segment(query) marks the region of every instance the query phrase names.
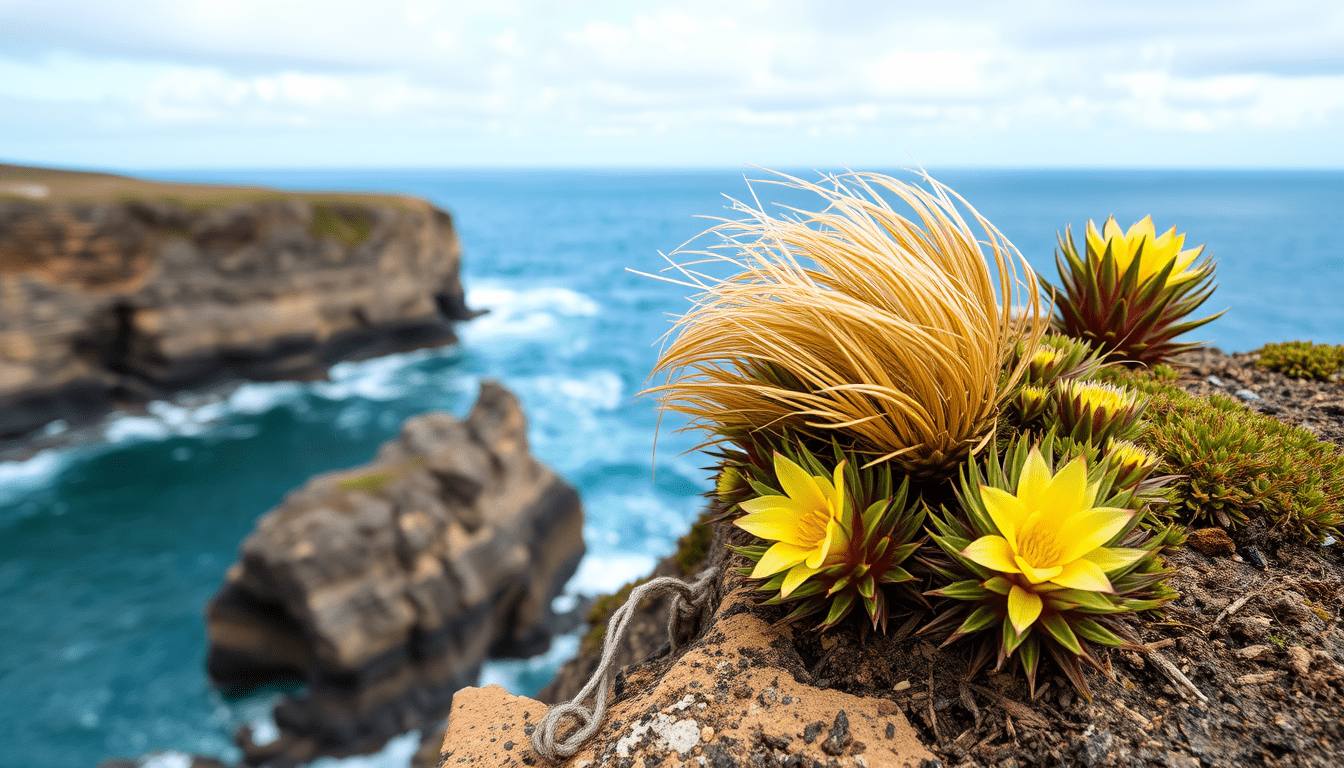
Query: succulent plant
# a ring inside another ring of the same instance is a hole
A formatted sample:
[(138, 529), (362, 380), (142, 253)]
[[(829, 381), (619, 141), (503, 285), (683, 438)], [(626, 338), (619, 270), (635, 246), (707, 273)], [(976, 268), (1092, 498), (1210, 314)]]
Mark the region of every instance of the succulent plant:
[(1084, 253), (1080, 255), (1069, 226), (1060, 238), (1056, 259), (1061, 286), (1048, 286), (1059, 313), (1055, 323), (1064, 334), (1090, 342), (1114, 361), (1135, 362), (1146, 365), (1166, 362), (1200, 344), (1176, 341), (1178, 337), (1215, 319), (1223, 313), (1194, 320), (1186, 319), (1213, 294), (1215, 264), (1210, 256), (1198, 262), (1205, 246), (1182, 251), (1185, 235), (1176, 233), (1175, 226), (1158, 237), (1150, 217), (1145, 217), (1124, 232), (1111, 216), (1100, 233), (1092, 221), (1088, 221)]
[(829, 472), (816, 457), (803, 448), (774, 455), (770, 472), (758, 467), (745, 468), (744, 475), (753, 491), (752, 498), (736, 503), (745, 514), (733, 523), (761, 541), (737, 549), (755, 564), (745, 574), (756, 581), (768, 604), (790, 604), (788, 622), (821, 613), (820, 631), (835, 626), (860, 605), (873, 627), (885, 630), (888, 616), (886, 587), (910, 582), (915, 578), (901, 566), (921, 544), (919, 533), (925, 514), (920, 506), (910, 501), (908, 476), (897, 487), (891, 465), (862, 469), (836, 447), (836, 460)]
[(1164, 569), (1159, 553), (1181, 538), (1172, 527), (1155, 534), (1141, 527), (1134, 493), (1114, 490), (1106, 462), (1089, 466), (1085, 458), (1056, 460), (1052, 436), (1037, 442), (1028, 434), (1015, 439), (1002, 458), (988, 454), (981, 472), (980, 462), (969, 462), (961, 477), (958, 508), (929, 516), (935, 532), (931, 537), (947, 558), (927, 561), (940, 586), (926, 595), (944, 599), (940, 614), (920, 632), (945, 636), (944, 645), (972, 636), (982, 641), (975, 661), (979, 666), (993, 661), (997, 670), (1013, 659), (1022, 667), (1033, 690), (1043, 654), (1048, 654), (1077, 690), (1090, 697), (1081, 664), (1101, 668), (1096, 645), (1141, 650), (1139, 638), (1125, 623), (1125, 616), (1157, 608), (1176, 595), (1165, 583), (1172, 572)]
[(1103, 449), (1110, 439), (1130, 437), (1140, 426), (1139, 420), (1146, 406), (1146, 400), (1131, 390), (1102, 382), (1074, 380), (1065, 380), (1056, 384), (1054, 391), (1059, 432), (1076, 441), (1089, 443)]

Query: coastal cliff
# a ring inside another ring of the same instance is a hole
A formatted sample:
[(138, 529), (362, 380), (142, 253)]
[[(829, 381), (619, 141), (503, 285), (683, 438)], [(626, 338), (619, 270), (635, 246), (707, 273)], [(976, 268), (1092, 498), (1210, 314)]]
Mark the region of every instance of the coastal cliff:
[(275, 709), (279, 738), (259, 745), (247, 729), (238, 735), (246, 763), (290, 766), (324, 756), (377, 751), (392, 735), (432, 726), (446, 716), (454, 691), (475, 681), (482, 662), (491, 657), (524, 657), (545, 651), (558, 624), (550, 606), (584, 554), (582, 504), (576, 491), (529, 454), (525, 418), (515, 397), (498, 384), (487, 383), (467, 420), (435, 412), (406, 421), (400, 437), (385, 444), (370, 465), (316, 476), (261, 518), (207, 609), (209, 674), (218, 685), (243, 688), (277, 680), (306, 683), (302, 697), (286, 697)]
[(317, 377), (335, 361), (454, 341), (451, 321), (469, 318), (458, 276), (461, 250), (450, 215), (421, 200), (398, 196), (284, 193), (270, 190), (153, 183), (115, 176), (0, 166), (0, 439), (22, 436), (56, 419), (79, 420), (120, 404), (136, 403), (227, 378), (267, 380)]

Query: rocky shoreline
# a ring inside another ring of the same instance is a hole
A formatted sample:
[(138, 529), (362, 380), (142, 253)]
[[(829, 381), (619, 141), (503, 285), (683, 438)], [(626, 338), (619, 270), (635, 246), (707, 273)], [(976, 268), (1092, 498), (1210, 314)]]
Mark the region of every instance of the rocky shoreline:
[(273, 380), (319, 378), (333, 362), (455, 341), (451, 323), (471, 317), (458, 276), (461, 251), (450, 215), (421, 200), (396, 196), (284, 193), (271, 190), (156, 183), (115, 176), (0, 166), (0, 181), (42, 190), (42, 195), (0, 196), (0, 441), (23, 437), (58, 419), (77, 425), (110, 410), (231, 379)]

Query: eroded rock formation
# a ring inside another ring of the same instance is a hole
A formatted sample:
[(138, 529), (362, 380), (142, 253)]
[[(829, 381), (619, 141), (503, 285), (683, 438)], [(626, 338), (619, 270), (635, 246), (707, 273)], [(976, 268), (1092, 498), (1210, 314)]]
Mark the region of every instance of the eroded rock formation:
[(458, 276), (460, 248), (450, 215), (420, 200), (392, 196), (291, 194), (265, 190), (149, 183), (120, 177), (0, 166), (0, 327), (0, 439), (22, 435), (56, 419), (93, 415), (119, 403), (140, 401), (228, 377), (267, 379), (317, 377), (335, 360), (453, 341), (451, 321), (469, 317)]
[(303, 698), (288, 697), (274, 710), (281, 738), (265, 745), (254, 744), (246, 729), (238, 737), (249, 764), (294, 764), (325, 754), (372, 752), (396, 734), (431, 725), (445, 716), (454, 690), (473, 683), (485, 658), (530, 656), (547, 649), (555, 623), (550, 607), (583, 555), (581, 502), (576, 491), (529, 454), (524, 416), (515, 397), (498, 385), (487, 382), (465, 422), (439, 412), (407, 420), (398, 439), (386, 443), (369, 466), (316, 476), (260, 519), (207, 611), (210, 644), (208, 662), (211, 679), (224, 686), (249, 686), (273, 680), (298, 680), (308, 685)]

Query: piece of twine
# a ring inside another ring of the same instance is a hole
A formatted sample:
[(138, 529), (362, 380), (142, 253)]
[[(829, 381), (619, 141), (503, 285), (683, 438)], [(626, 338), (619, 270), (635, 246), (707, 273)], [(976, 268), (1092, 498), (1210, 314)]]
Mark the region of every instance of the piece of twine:
[[(614, 672), (616, 654), (635, 611), (642, 601), (672, 593), (668, 628), (670, 644), (673, 653), (692, 640), (712, 611), (712, 599), (718, 568), (712, 567), (702, 572), (695, 582), (689, 584), (673, 577), (661, 577), (634, 588), (624, 604), (613, 613), (608, 623), (600, 661), (588, 681), (572, 700), (552, 706), (534, 729), (531, 739), (534, 751), (549, 761), (572, 757), (599, 729), (606, 713), (608, 694)], [(564, 739), (557, 736), (567, 717), (577, 725)], [(590, 698), (593, 702), (591, 709), (584, 704)]]

